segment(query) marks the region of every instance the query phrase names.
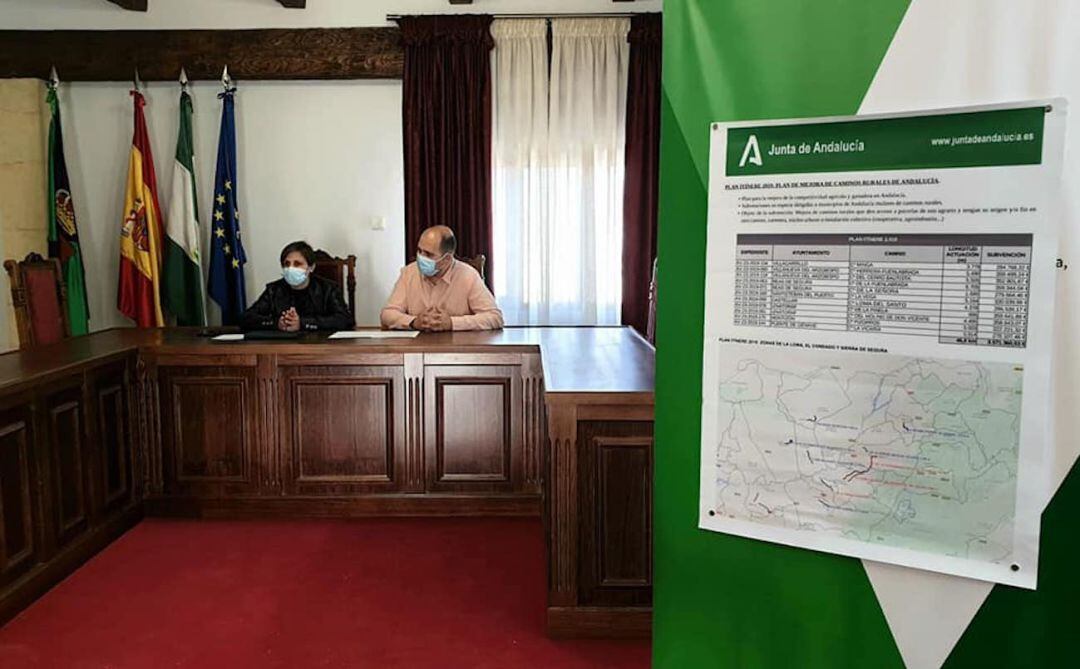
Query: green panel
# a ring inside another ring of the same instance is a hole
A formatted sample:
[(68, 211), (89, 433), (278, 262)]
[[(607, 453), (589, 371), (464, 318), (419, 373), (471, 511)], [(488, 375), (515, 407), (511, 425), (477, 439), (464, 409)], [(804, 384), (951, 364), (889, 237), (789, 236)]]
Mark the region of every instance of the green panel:
[(699, 472), (702, 334), (709, 122), (718, 121), (852, 114), (857, 109), (906, 8), (907, 0), (816, 0), (666, 0), (664, 10), (665, 34), (659, 259), (655, 532), (654, 666), (661, 668), (738, 667), (900, 667), (902, 663), (860, 561), (702, 531), (696, 528)]
[(893, 170), (1041, 164), (1043, 132), (1046, 107), (1040, 107), (827, 123), (806, 123), (732, 128), (728, 130), (725, 173), (729, 176), (751, 176), (761, 174), (786, 174), (847, 171)]
[(671, 0), (664, 5), (664, 87), (677, 120), (685, 135), (694, 163), (703, 182), (707, 182), (709, 122), (717, 121), (790, 118), (855, 114), (908, 5), (908, 0), (705, 0)]

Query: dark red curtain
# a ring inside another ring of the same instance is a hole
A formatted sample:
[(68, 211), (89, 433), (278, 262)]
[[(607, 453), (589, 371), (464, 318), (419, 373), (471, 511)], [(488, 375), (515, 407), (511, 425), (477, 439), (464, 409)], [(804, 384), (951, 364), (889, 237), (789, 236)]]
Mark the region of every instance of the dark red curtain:
[(649, 308), (649, 287), (657, 244), (659, 172), (661, 72), (662, 50), (662, 23), (660, 14), (637, 14), (631, 19), (626, 128), (623, 249), (622, 322), (635, 328), (644, 335), (647, 328)]
[(399, 21), (405, 49), (403, 102), (406, 262), (414, 258), (417, 241), (422, 230), (431, 225), (444, 224), (454, 229), (458, 240), (458, 256), (467, 257), (483, 254), (487, 256), (487, 276), (490, 284), (492, 257), (491, 143), (492, 111), (490, 57), (494, 43), (490, 33), (492, 17), (473, 15), (404, 17)]

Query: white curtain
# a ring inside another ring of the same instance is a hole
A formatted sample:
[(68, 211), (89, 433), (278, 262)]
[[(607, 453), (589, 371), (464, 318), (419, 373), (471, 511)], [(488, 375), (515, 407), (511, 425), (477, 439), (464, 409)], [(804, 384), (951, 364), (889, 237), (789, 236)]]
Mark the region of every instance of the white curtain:
[(620, 320), (622, 225), (625, 122), (629, 18), (606, 19), (558, 19), (551, 21), (552, 47), (549, 72), (546, 20), (496, 20), (493, 24), (493, 181), (495, 292), (508, 324), (618, 324)]

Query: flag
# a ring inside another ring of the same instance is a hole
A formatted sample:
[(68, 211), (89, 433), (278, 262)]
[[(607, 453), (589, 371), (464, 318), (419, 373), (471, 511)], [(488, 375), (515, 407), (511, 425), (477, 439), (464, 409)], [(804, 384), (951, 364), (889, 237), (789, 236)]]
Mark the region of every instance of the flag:
[(145, 99), (139, 91), (131, 91), (134, 102), (134, 131), (130, 156), (120, 243), (120, 259), (118, 308), (125, 316), (135, 321), (139, 327), (152, 327), (164, 325), (161, 307), (159, 283), (160, 279), (162, 226), (154, 166), (143, 110)]
[(84, 269), (64, 152), (59, 104), (55, 86), (50, 86), (47, 96), (47, 102), (51, 110), (51, 117), (49, 129), (48, 204), (48, 255), (60, 261), (68, 299), (68, 319), (72, 336), (88, 334), (89, 311)]
[(197, 207), (197, 194), (194, 173), (194, 158), (192, 125), (193, 105), (190, 95), (185, 91), (180, 91), (179, 130), (171, 190), (170, 206), (166, 220), (166, 237), (164, 247), (164, 262), (162, 299), (164, 308), (175, 316), (177, 325), (206, 325), (199, 244), (200, 237)]
[(214, 197), (212, 205), (210, 266), (208, 287), (210, 296), (221, 308), (223, 325), (237, 325), (246, 307), (245, 281), (243, 272), (246, 257), (240, 238), (238, 203), (236, 193), (236, 145), (234, 107), (235, 88), (230, 87), (218, 96), (223, 102), (216, 171)]

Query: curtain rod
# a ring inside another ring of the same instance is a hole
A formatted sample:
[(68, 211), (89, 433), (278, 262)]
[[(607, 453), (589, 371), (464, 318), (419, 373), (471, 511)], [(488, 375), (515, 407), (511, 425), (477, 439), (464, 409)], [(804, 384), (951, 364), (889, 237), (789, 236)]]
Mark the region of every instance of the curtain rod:
[[(547, 13), (549, 14), (534, 13), (493, 14), (492, 17), (496, 19), (542, 19), (565, 18), (630, 18), (639, 13), (645, 12), (612, 12), (610, 13)], [(408, 15), (393, 14), (389, 14), (385, 17), (387, 21), (396, 22)], [(459, 14), (452, 13), (447, 14), (435, 14), (435, 16), (454, 16)]]

